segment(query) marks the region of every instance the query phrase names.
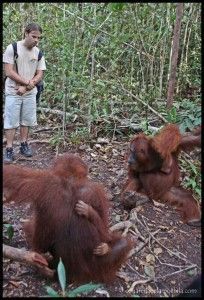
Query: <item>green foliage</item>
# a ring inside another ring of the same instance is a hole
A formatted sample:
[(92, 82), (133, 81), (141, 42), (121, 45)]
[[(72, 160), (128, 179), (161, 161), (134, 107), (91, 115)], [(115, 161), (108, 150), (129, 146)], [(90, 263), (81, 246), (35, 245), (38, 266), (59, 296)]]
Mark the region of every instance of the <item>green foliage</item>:
[(124, 8), (125, 4), (126, 3), (114, 3), (110, 4), (112, 10), (115, 11), (120, 11)]
[(46, 286), (46, 290), (48, 295), (51, 297), (61, 297), (54, 289), (48, 286)]
[(48, 294), (48, 296), (53, 297), (76, 297), (82, 294), (85, 294), (90, 292), (102, 286), (100, 285), (102, 284), (94, 284), (90, 283), (82, 285), (72, 290), (67, 292), (66, 289), (66, 274), (64, 265), (60, 257), (60, 261), (59, 261), (57, 270), (58, 276), (59, 281), (61, 289), (62, 290), (61, 293), (56, 292), (54, 289), (48, 286), (46, 286), (46, 290)]
[[(3, 3), (3, 50), (9, 43), (22, 38), (22, 30), (28, 22), (38, 22), (43, 28), (43, 37), (39, 45), (45, 55), (47, 67), (44, 78), (45, 86), (42, 102), (44, 107), (64, 109), (63, 101), (67, 97), (67, 111), (77, 108), (82, 116), (87, 116), (87, 123), (96, 121), (100, 117), (107, 118), (114, 115), (120, 117), (124, 109), (130, 111), (130, 116), (136, 108), (143, 119), (144, 106), (137, 103), (129, 107), (128, 103), (131, 98), (118, 88), (118, 79), (134, 94), (157, 110), (161, 111), (162, 105), (158, 106), (158, 100), (163, 102), (163, 106), (166, 107), (166, 89), (168, 82), (169, 68), (173, 29), (176, 16), (176, 7), (175, 3), (62, 3)], [(180, 41), (178, 75), (178, 94), (189, 85), (199, 87), (201, 80), (201, 22), (200, 18), (201, 8), (201, 3), (185, 3)], [(172, 121), (177, 121), (181, 112), (177, 109), (177, 115), (172, 111), (169, 117)], [(47, 16), (52, 20), (51, 25), (47, 20)], [(191, 124), (185, 124), (186, 129)], [(64, 83), (64, 76), (68, 79)]]
[(73, 144), (77, 145), (81, 143), (86, 142), (88, 139), (89, 141), (89, 133), (88, 128), (84, 127), (80, 128), (78, 128), (74, 131), (68, 136), (68, 140)]
[(12, 239), (14, 234), (14, 230), (13, 225), (9, 224), (3, 224), (4, 229), (6, 229), (6, 230), (5, 232), (7, 237), (10, 241)]
[(57, 270), (58, 274), (58, 277), (62, 291), (62, 295), (65, 295), (66, 281), (66, 274), (64, 264), (62, 262), (61, 257), (60, 260), (58, 264)]
[(145, 120), (141, 122), (141, 128), (144, 133), (148, 135), (148, 134), (152, 134), (151, 133), (149, 130), (148, 124), (148, 120)]
[(168, 122), (172, 123), (176, 123), (179, 125), (181, 132), (190, 131), (196, 126), (201, 124), (201, 107), (199, 101), (200, 100), (194, 101), (192, 101), (188, 99), (184, 99), (180, 102), (178, 102), (174, 103), (173, 107), (169, 110), (167, 112), (166, 118)]
[(182, 182), (184, 186), (185, 187), (190, 189), (194, 191), (194, 192), (198, 197), (200, 200), (201, 196), (201, 181), (200, 166), (200, 162), (198, 162), (194, 161), (193, 163), (190, 161), (188, 161), (188, 164), (183, 161), (182, 160), (182, 164), (185, 168), (185, 172), (190, 175), (186, 176)]
[(58, 147), (62, 145), (64, 138), (63, 140), (62, 132), (60, 131), (52, 137), (49, 142), (50, 142), (51, 146), (56, 147)]
[(186, 129), (190, 130), (191, 132), (192, 128), (193, 128), (198, 125), (201, 124), (201, 107), (198, 101), (191, 101), (188, 99), (183, 99), (179, 106), (180, 114), (178, 119), (178, 123), (182, 125), (180, 125), (181, 132), (186, 131)]
[(174, 123), (178, 122), (178, 116), (177, 112), (176, 107), (173, 106), (167, 113), (167, 114), (166, 118), (169, 123)]
[(68, 297), (76, 297), (78, 295), (90, 292), (102, 286), (100, 285), (102, 284), (96, 284), (88, 283), (90, 284), (85, 284), (77, 288), (72, 291), (71, 290), (68, 294)]

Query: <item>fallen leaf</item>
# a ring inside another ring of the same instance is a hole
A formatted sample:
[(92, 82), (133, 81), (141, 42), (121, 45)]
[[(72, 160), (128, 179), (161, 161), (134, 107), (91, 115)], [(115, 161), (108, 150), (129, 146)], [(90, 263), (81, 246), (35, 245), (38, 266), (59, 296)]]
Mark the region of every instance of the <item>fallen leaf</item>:
[(119, 177), (123, 175), (125, 173), (124, 170), (118, 170), (117, 173), (118, 178)]
[(151, 264), (154, 264), (155, 263), (155, 259), (154, 255), (150, 254), (149, 253), (146, 257), (146, 261)]
[(159, 248), (154, 248), (153, 253), (154, 251), (155, 255), (161, 254), (163, 252), (162, 248), (158, 247)]
[(143, 207), (139, 205), (140, 206), (138, 206), (135, 208), (136, 212), (142, 211), (140, 212), (144, 211)]
[(104, 138), (100, 138), (100, 136), (97, 140), (98, 143), (103, 144), (108, 144), (109, 143), (109, 139)]
[(153, 211), (154, 210), (158, 212), (162, 212), (162, 210), (156, 207), (153, 207)]
[(21, 282), (13, 281), (9, 281), (9, 283), (10, 283), (17, 288), (19, 287), (20, 283)]
[(120, 216), (118, 215), (116, 215), (115, 219), (118, 223), (120, 220)]
[(112, 150), (112, 155), (114, 156), (118, 156), (119, 154), (117, 150), (113, 149)]
[(144, 265), (142, 266), (146, 265), (146, 262), (140, 259), (139, 259), (138, 263), (139, 261), (139, 265)]
[(96, 148), (100, 148), (103, 147), (99, 144), (95, 144), (94, 147)]
[(187, 271), (187, 274), (191, 276), (196, 276), (197, 274), (197, 270), (195, 267), (194, 269)]
[(150, 278), (154, 278), (155, 277), (155, 273), (154, 268), (152, 265), (145, 265), (144, 268), (145, 274), (149, 276)]
[(168, 230), (169, 228), (169, 227), (161, 225), (160, 225), (157, 227), (163, 230)]
[(100, 289), (95, 290), (96, 293), (101, 295), (105, 295), (106, 297), (110, 297), (110, 296), (107, 290), (102, 289), (98, 288)]
[(154, 200), (153, 201), (154, 205), (157, 207), (164, 207), (165, 205), (165, 204), (158, 202)]
[(147, 287), (147, 288), (150, 294), (155, 294), (156, 290), (155, 292), (155, 288), (154, 290), (149, 284)]

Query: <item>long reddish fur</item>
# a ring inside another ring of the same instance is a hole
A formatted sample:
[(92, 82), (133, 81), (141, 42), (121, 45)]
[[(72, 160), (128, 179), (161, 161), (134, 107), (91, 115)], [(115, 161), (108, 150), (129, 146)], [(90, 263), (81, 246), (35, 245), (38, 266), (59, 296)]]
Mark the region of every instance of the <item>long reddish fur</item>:
[(130, 147), (128, 159), (128, 179), (122, 194), (122, 202), (126, 208), (130, 208), (136, 204), (133, 200), (129, 201), (127, 196), (130, 191), (136, 192), (137, 197), (141, 194), (155, 200), (166, 202), (176, 207), (180, 212), (184, 222), (190, 225), (199, 226), (201, 217), (200, 207), (198, 203), (193, 197), (192, 192), (188, 191), (181, 187), (179, 182), (180, 174), (178, 157), (181, 151), (188, 151), (201, 146), (201, 127), (197, 128), (190, 133), (181, 134), (176, 124), (167, 124), (160, 132), (153, 137), (146, 136), (145, 134), (141, 134), (134, 136), (130, 143)]
[[(53, 265), (55, 268), (61, 256), (64, 264), (70, 281), (74, 281), (79, 283), (91, 281), (98, 282), (109, 282), (115, 279), (116, 272), (127, 259), (127, 255), (132, 247), (132, 242), (127, 238), (121, 237), (120, 233), (110, 233), (108, 226), (108, 216), (109, 202), (102, 186), (88, 179), (88, 167), (80, 158), (72, 154), (64, 154), (56, 159), (55, 163), (51, 168), (44, 170), (34, 169), (11, 165), (3, 165), (3, 183), (4, 193), (7, 201), (15, 201), (16, 203), (27, 202), (31, 202), (33, 209), (33, 215), (30, 221), (25, 226), (26, 235), (32, 249), (41, 253), (50, 252), (54, 257), (54, 261)], [(76, 204), (81, 200), (88, 204), (90, 213), (88, 218), (80, 215), (76, 212)], [(94, 255), (93, 251), (102, 242), (107, 243), (110, 248), (110, 252), (101, 256)]]

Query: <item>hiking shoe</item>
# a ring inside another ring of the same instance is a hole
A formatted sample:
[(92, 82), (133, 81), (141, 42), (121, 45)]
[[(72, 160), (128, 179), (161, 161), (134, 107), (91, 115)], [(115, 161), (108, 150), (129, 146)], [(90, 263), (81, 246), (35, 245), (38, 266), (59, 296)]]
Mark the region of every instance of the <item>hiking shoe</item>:
[(27, 157), (31, 157), (32, 155), (32, 151), (28, 145), (27, 142), (22, 142), (24, 143), (21, 143), (20, 149), (20, 153), (25, 156)]
[(4, 162), (7, 163), (12, 163), (14, 159), (14, 152), (12, 147), (8, 148), (6, 148), (4, 158)]

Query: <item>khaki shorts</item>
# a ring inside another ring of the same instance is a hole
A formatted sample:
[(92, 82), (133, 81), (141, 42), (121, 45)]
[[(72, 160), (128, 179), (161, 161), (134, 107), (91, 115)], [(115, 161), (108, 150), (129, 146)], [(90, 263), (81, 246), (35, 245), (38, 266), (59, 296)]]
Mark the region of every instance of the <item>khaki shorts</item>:
[(20, 125), (25, 126), (29, 126), (29, 127), (37, 125), (36, 106), (36, 95), (34, 94), (19, 96), (20, 95), (16, 95), (7, 94), (5, 97), (4, 121), (4, 129), (11, 129), (18, 128)]

